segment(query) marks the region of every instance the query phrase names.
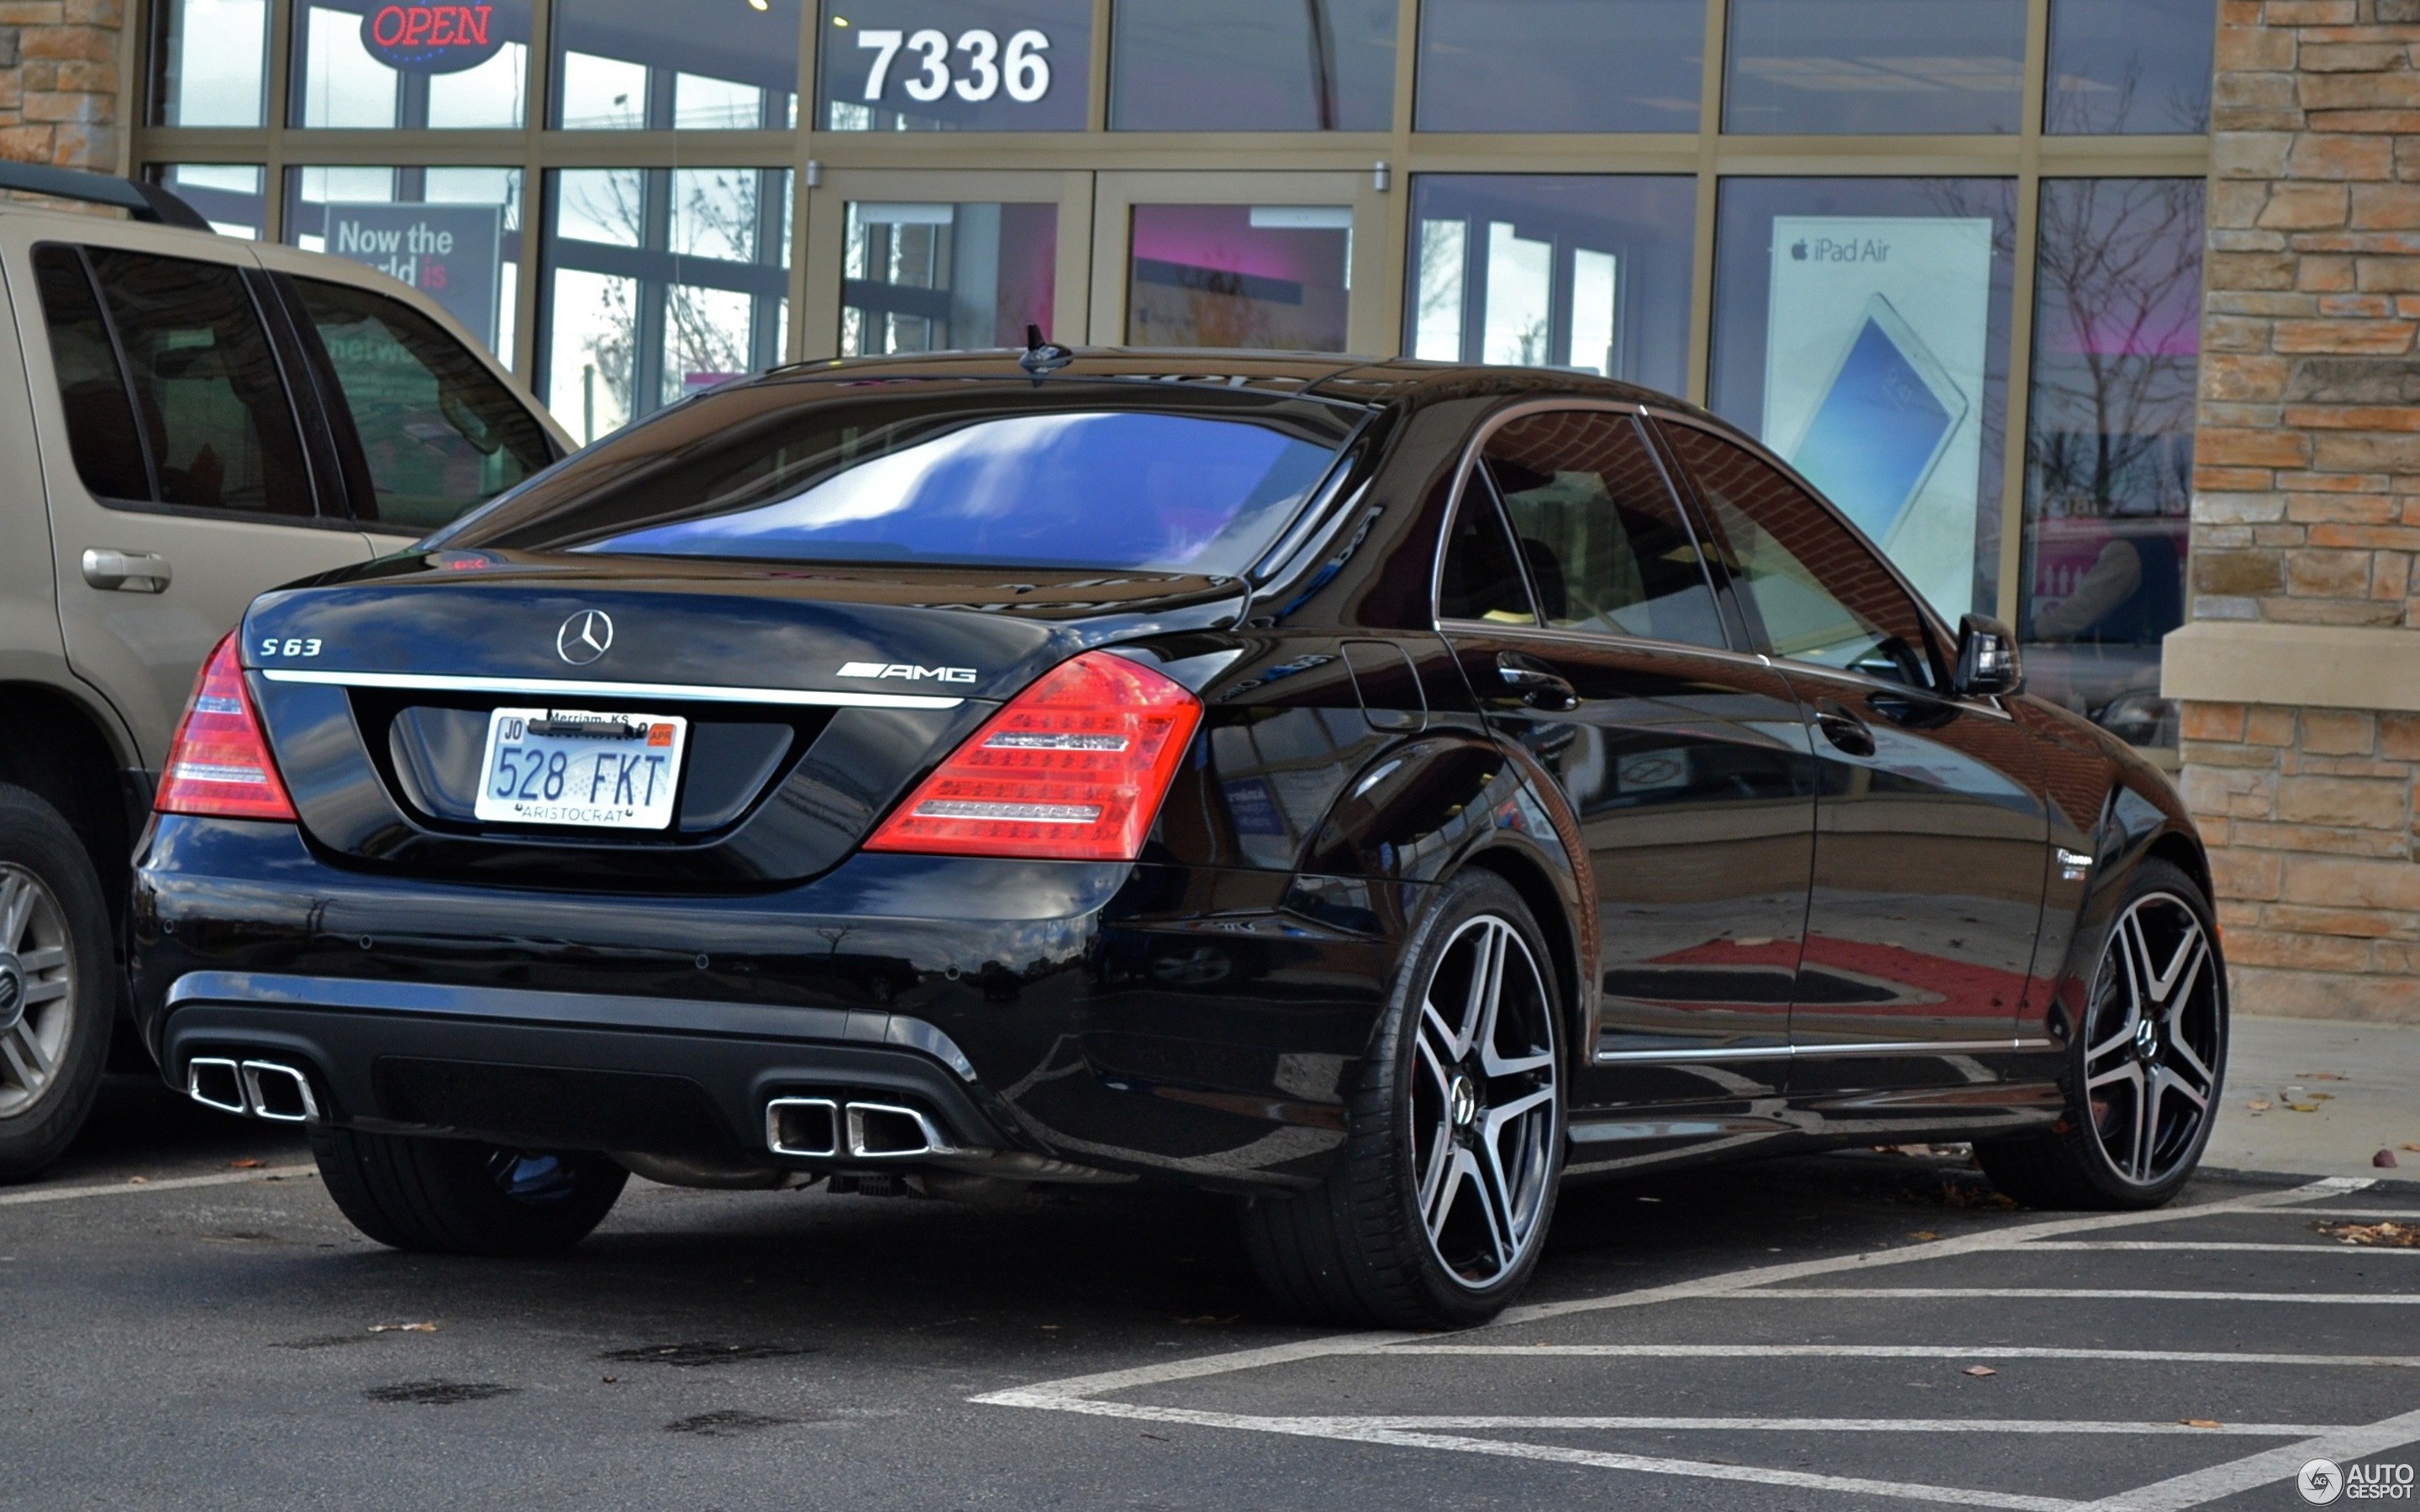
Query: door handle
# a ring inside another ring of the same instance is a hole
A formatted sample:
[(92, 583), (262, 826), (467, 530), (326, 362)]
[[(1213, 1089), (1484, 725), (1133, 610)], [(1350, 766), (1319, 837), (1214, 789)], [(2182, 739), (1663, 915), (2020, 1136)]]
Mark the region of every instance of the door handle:
[(166, 558), (156, 554), (103, 548), (87, 548), (82, 553), (81, 567), (85, 581), (95, 589), (154, 594), (163, 593), (172, 581), (172, 568)]
[(1870, 729), (1846, 705), (1827, 698), (1816, 703), (1814, 717), (1816, 724), (1832, 745), (1846, 754), (1857, 757), (1871, 757), (1876, 753), (1877, 746)]
[(1501, 682), (1525, 706), (1548, 712), (1569, 712), (1578, 707), (1580, 700), (1573, 684), (1560, 675), (1513, 653), (1502, 653), (1497, 659), (1497, 671)]

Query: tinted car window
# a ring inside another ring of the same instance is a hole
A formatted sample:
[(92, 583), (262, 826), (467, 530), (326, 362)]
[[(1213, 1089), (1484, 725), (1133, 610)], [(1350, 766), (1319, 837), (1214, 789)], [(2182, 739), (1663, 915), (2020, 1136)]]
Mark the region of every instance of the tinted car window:
[(545, 431), (520, 402), (452, 336), (410, 305), (375, 292), (303, 278), (295, 282), (350, 410), (370, 474), (377, 520), (419, 531), (437, 529), (550, 464), (554, 457)]
[(1548, 625), (1717, 647), (1727, 644), (1698, 548), (1659, 466), (1634, 419), (1603, 411), (1569, 410), (1521, 415), (1494, 432), (1485, 448), (1485, 464), (1497, 485), (1543, 612)]
[(71, 247), (49, 244), (36, 249), (35, 267), (72, 457), (85, 488), (98, 498), (149, 501), (153, 496), (125, 379), (80, 255)]
[(1474, 475), (1463, 497), (1441, 563), (1437, 613), (1440, 619), (1481, 620), (1500, 624), (1535, 625), (1537, 622), (1511, 538), (1484, 472)]
[(1736, 444), (1685, 424), (1664, 427), (1694, 480), (1721, 538), (1720, 560), (1761, 619), (1770, 646), (1778, 656), (1925, 687), (1936, 686), (1921, 614), (1911, 598), (1854, 532), (1781, 471)]
[(172, 505), (307, 516), (314, 510), (310, 481), (289, 402), (256, 308), (239, 270), (224, 265), (93, 247), (86, 250), (132, 381), (137, 417), (157, 482), (157, 500)]
[(1127, 384), (1047, 392), (1025, 383), (958, 385), (921, 395), (894, 394), (873, 383), (861, 393), (829, 383), (771, 383), (708, 393), (611, 440), (445, 534), (446, 546), (786, 560), (1011, 564), (1236, 575), (1264, 552), (1327, 472), (1358, 416), (1313, 402), (1202, 393), (1195, 403)]

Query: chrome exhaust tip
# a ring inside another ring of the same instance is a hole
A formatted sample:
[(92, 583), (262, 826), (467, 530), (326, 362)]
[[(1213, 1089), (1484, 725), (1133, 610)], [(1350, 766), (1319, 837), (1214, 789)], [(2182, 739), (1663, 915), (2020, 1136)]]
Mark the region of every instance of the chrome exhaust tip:
[(849, 1156), (861, 1159), (900, 1159), (965, 1153), (952, 1146), (931, 1119), (919, 1108), (896, 1104), (851, 1102), (845, 1105), (845, 1128)]
[(238, 1063), (233, 1059), (219, 1057), (198, 1057), (189, 1062), (186, 1088), (187, 1095), (194, 1101), (221, 1111), (240, 1116), (249, 1112)]
[(318, 1113), (307, 1075), (292, 1066), (263, 1060), (245, 1060), (240, 1065), (242, 1089), (254, 1115), (267, 1120), (297, 1123), (317, 1120)]
[(792, 1157), (830, 1158), (839, 1154), (840, 1107), (833, 1100), (819, 1098), (782, 1098), (769, 1101), (766, 1107), (766, 1138), (768, 1147), (774, 1154)]

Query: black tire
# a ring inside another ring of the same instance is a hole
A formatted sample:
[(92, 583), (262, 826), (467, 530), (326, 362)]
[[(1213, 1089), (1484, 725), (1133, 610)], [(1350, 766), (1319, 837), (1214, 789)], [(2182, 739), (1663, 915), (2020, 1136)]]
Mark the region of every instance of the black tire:
[[(2062, 1075), (2067, 1109), (2051, 1130), (2025, 1137), (1976, 1143), (1977, 1161), (2001, 1192), (2030, 1208), (2118, 1211), (2157, 1208), (2170, 1201), (2190, 1179), (2206, 1148), (2223, 1092), (2228, 1007), (2224, 964), (2210, 903), (2197, 884), (2180, 868), (2154, 857), (2138, 866), (2105, 929), (2082, 1023), (2071, 1037)], [(2166, 986), (2159, 980), (2164, 972), (2177, 973)], [(2129, 1007), (2148, 1001), (2149, 1014)]]
[[(1336, 1323), (1413, 1329), (1461, 1328), (1485, 1322), (1502, 1311), (1534, 1272), (1553, 1213), (1564, 1157), (1563, 1018), (1555, 964), (1531, 913), (1511, 885), (1490, 872), (1471, 870), (1450, 881), (1405, 957), (1387, 1014), (1347, 1101), (1345, 1142), (1321, 1186), (1301, 1196), (1255, 1196), (1243, 1205), (1242, 1225), (1247, 1252), (1263, 1285), (1279, 1304), (1298, 1315)], [(1463, 990), (1489, 949), (1503, 958), (1501, 999), (1491, 1012)], [(1449, 1002), (1461, 993), (1468, 1016), (1457, 1036), (1422, 1012), (1434, 987)], [(1505, 1176), (1492, 1179), (1479, 1163), (1492, 1147)], [(1523, 952), (1533, 971), (1526, 985), (1517, 971)], [(1484, 1019), (1493, 1029), (1467, 1032)]]
[(51, 1165), (70, 1146), (89, 1114), (108, 1056), (117, 998), (109, 916), (93, 862), (74, 831), (52, 805), (23, 788), (0, 783), (0, 1183), (26, 1180)]
[(398, 1249), (486, 1257), (533, 1256), (566, 1250), (590, 1233), (612, 1209), (628, 1178), (625, 1168), (595, 1152), (526, 1152), (474, 1141), (355, 1132), (320, 1125), (312, 1130), (312, 1147), (323, 1181), (339, 1209), (363, 1234), (379, 1242)]

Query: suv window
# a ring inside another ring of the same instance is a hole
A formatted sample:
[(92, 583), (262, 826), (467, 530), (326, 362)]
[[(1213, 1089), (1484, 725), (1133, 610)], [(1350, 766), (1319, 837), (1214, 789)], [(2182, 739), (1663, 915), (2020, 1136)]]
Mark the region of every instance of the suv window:
[(547, 466), (555, 458), (548, 436), (521, 402), (451, 334), (403, 301), (360, 288), (306, 278), (295, 284), (352, 416), (368, 469), (377, 519), (422, 532), (439, 528)]
[(86, 489), (98, 499), (148, 501), (154, 498), (125, 379), (80, 255), (71, 247), (46, 244), (35, 250), (35, 267), (73, 462)]
[(1667, 424), (1663, 430), (1691, 474), (1722, 543), (1720, 560), (1759, 618), (1775, 655), (1921, 687), (1937, 687), (1921, 613), (1911, 597), (1851, 528), (1788, 476), (1738, 444), (1686, 424)]
[[(290, 405), (260, 315), (238, 268), (105, 248), (85, 248), (82, 258), (98, 285), (114, 346), (105, 360), (123, 373), (136, 446), (127, 447), (128, 411), (108, 401), (100, 370), (105, 355), (89, 303), (75, 299), (74, 249), (50, 246), (41, 285), (78, 471), (98, 495), (182, 506), (308, 517), (315, 512), (311, 482)], [(106, 464), (101, 456), (131, 452), (141, 460)]]
[(1714, 647), (1727, 644), (1697, 546), (1655, 457), (1635, 419), (1602, 410), (1563, 410), (1522, 415), (1495, 431), (1484, 451), (1485, 465), (1497, 484), (1542, 611), (1548, 625)]

